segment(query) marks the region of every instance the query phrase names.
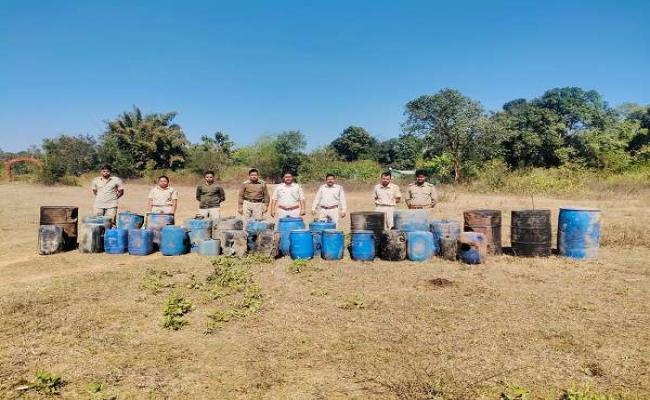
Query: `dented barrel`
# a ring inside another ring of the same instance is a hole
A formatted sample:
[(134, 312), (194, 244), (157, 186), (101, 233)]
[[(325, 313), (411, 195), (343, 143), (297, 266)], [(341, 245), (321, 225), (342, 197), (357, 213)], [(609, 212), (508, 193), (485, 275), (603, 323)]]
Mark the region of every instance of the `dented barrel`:
[(560, 255), (576, 259), (592, 259), (598, 256), (599, 243), (600, 239), (601, 215), (600, 210), (596, 209), (577, 208), (560, 208), (558, 223), (558, 249)]
[(551, 210), (543, 209), (538, 210), (522, 210), (512, 211), (511, 216), (511, 242), (514, 255), (528, 257), (547, 257), (551, 255), (551, 244), (552, 240), (551, 221)]
[(77, 247), (78, 225), (78, 208), (73, 206), (42, 206), (40, 209), (40, 225), (54, 225), (59, 226), (62, 230), (63, 243), (60, 250), (71, 250)]

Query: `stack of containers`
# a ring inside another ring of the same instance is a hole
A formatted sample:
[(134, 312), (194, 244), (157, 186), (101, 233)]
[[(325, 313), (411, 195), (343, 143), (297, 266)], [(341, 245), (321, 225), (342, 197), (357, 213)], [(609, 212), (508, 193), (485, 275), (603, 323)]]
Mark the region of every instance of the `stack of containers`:
[[(40, 209), (40, 216), (39, 225), (50, 227), (39, 230), (39, 243), (43, 243), (43, 247), (39, 246), (39, 254), (52, 254), (59, 251), (65, 251), (74, 249), (77, 245), (78, 217), (78, 208), (73, 206), (42, 206)], [(41, 231), (44, 237), (41, 240)], [(61, 229), (54, 228), (54, 226), (58, 227)]]
[(133, 213), (129, 211), (119, 212), (117, 219), (117, 227), (107, 230), (104, 236), (104, 249), (107, 254), (125, 254), (128, 250), (128, 231), (132, 229), (140, 229), (144, 223), (144, 216), (142, 215)]
[(461, 232), (461, 226), (460, 222), (451, 220), (436, 220), (431, 222), (430, 227), (434, 237), (434, 241), (437, 243), (440, 250), (439, 252), (442, 257), (447, 260), (453, 261), (457, 259), (458, 240)]
[(284, 217), (280, 218), (278, 222), (279, 240), (278, 252), (280, 256), (290, 255), (291, 238), (290, 235), (293, 230), (305, 229), (305, 224), (302, 218), (298, 217)]
[(407, 256), (410, 261), (424, 261), (429, 259), (438, 254), (439, 248), (433, 234), (430, 230), (430, 210), (422, 209), (424, 210), (396, 210), (394, 213), (394, 229), (406, 233)]
[(350, 214), (351, 228), (352, 235), (358, 231), (373, 231), (373, 238), (375, 246), (375, 254), (381, 253), (380, 239), (384, 230), (385, 220), (385, 213), (374, 211), (370, 212), (353, 212)]
[(314, 257), (321, 257), (322, 232), (327, 229), (336, 229), (336, 223), (332, 221), (314, 221), (309, 224), (309, 228), (313, 236)]
[[(185, 221), (185, 227), (188, 232), (188, 236), (190, 244), (190, 252), (201, 254), (200, 250), (202, 242), (213, 239), (212, 238), (213, 219), (200, 218), (196, 217)], [(207, 250), (218, 243), (214, 243), (205, 248)], [(212, 253), (215, 251), (211, 250), (208, 252)]]
[(217, 223), (213, 224), (213, 239), (218, 240), (222, 250), (222, 254), (226, 256), (236, 256), (241, 257), (247, 254), (247, 233), (244, 229), (244, 219), (233, 217), (228, 217), (218, 221)]
[(155, 246), (160, 246), (161, 232), (163, 227), (169, 225), (174, 225), (175, 221), (174, 214), (158, 213), (149, 213), (147, 219), (147, 224), (146, 222), (147, 229), (151, 230), (153, 234), (153, 242)]
[(262, 220), (256, 220), (254, 219), (249, 221), (246, 226), (247, 238), (247, 246), (249, 252), (257, 252), (257, 245), (259, 236), (264, 233), (268, 236), (272, 231), (274, 227), (274, 223)]

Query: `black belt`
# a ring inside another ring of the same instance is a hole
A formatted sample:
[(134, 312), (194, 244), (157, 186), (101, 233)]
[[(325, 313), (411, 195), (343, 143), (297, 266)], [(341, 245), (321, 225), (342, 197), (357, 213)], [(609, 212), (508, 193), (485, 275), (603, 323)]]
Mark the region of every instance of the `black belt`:
[(260, 203), (264, 201), (262, 200), (249, 200), (245, 199), (245, 201), (253, 203)]

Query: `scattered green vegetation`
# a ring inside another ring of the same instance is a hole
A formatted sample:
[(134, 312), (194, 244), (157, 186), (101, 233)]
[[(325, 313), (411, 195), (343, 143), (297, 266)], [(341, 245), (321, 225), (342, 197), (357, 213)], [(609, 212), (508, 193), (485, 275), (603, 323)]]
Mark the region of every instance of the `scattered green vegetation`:
[(309, 264), (309, 260), (296, 259), (291, 262), (287, 268), (288, 272), (293, 273), (302, 273), (306, 268)]
[(214, 299), (229, 298), (235, 295), (241, 294), (241, 298), (233, 303), (215, 311), (208, 315), (209, 319), (206, 324), (205, 334), (211, 334), (223, 324), (232, 320), (244, 318), (259, 311), (263, 304), (264, 297), (262, 293), (259, 285), (255, 283), (250, 272), (250, 266), (259, 259), (251, 257), (241, 259), (225, 257), (217, 258), (213, 263), (214, 267), (214, 272), (206, 279), (211, 286), (211, 292)]
[(339, 309), (350, 310), (355, 310), (366, 309), (368, 305), (363, 298), (359, 295), (354, 295), (356, 296), (347, 297), (342, 300), (338, 305)]
[(179, 330), (188, 323), (184, 318), (185, 315), (191, 311), (193, 306), (192, 303), (176, 293), (172, 293), (166, 303), (163, 314), (164, 314), (164, 319), (163, 326), (168, 329)]
[(99, 382), (94, 382), (96, 383), (91, 383), (88, 387), (88, 392), (92, 394), (96, 394), (102, 392), (103, 388), (104, 390), (104, 386), (103, 384)]
[(500, 394), (500, 400), (527, 400), (530, 393), (530, 391), (524, 387), (513, 385), (509, 385), (505, 391)]
[(173, 288), (174, 284), (170, 282), (165, 282), (166, 278), (174, 277), (174, 273), (165, 270), (161, 271), (157, 271), (153, 269), (149, 268), (146, 273), (142, 283), (141, 288), (155, 295), (160, 293), (162, 289), (169, 288)]
[(16, 391), (20, 392), (31, 391), (35, 391), (47, 395), (59, 395), (65, 383), (61, 376), (45, 371), (40, 370), (35, 373), (33, 381), (25, 383), (16, 387)]
[(234, 293), (242, 292), (246, 289), (247, 285), (251, 283), (250, 268), (250, 263), (245, 259), (239, 259), (232, 257), (218, 257), (213, 262), (213, 271), (206, 280), (207, 284), (211, 285), (211, 292), (214, 299), (224, 297)]

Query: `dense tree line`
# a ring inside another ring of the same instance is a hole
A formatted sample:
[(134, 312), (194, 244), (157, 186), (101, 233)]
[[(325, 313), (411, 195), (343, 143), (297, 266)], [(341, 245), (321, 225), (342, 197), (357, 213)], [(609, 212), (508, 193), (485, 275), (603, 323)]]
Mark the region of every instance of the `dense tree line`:
[(650, 106), (627, 104), (611, 108), (598, 92), (575, 87), (554, 88), (533, 99), (516, 99), (508, 102), (497, 112), (487, 112), (480, 103), (453, 89), (444, 89), (434, 94), (421, 96), (408, 102), (405, 107), (402, 131), (398, 136), (381, 141), (361, 126), (348, 126), (327, 146), (306, 153), (306, 137), (299, 131), (285, 131), (276, 135), (264, 136), (249, 146), (237, 146), (228, 135), (222, 132), (202, 136), (199, 143), (189, 143), (180, 125), (174, 123), (175, 112), (144, 114), (136, 107), (105, 123), (105, 131), (97, 138), (81, 135), (62, 135), (44, 140), (41, 151), (30, 150), (44, 160), (46, 181), (55, 181), (64, 176), (76, 176), (95, 169), (101, 163), (110, 163), (120, 175), (127, 177), (138, 176), (152, 170), (184, 170), (197, 173), (207, 169), (215, 170), (218, 174), (230, 166), (255, 166), (264, 171), (267, 178), (276, 179), (285, 169), (304, 176), (322, 174), (324, 168), (339, 171), (345, 177), (364, 180), (383, 168), (408, 169), (427, 168), (441, 180), (459, 181), (474, 176), (489, 160), (499, 160), (512, 170), (524, 168), (570, 166), (621, 171), (650, 162)]

